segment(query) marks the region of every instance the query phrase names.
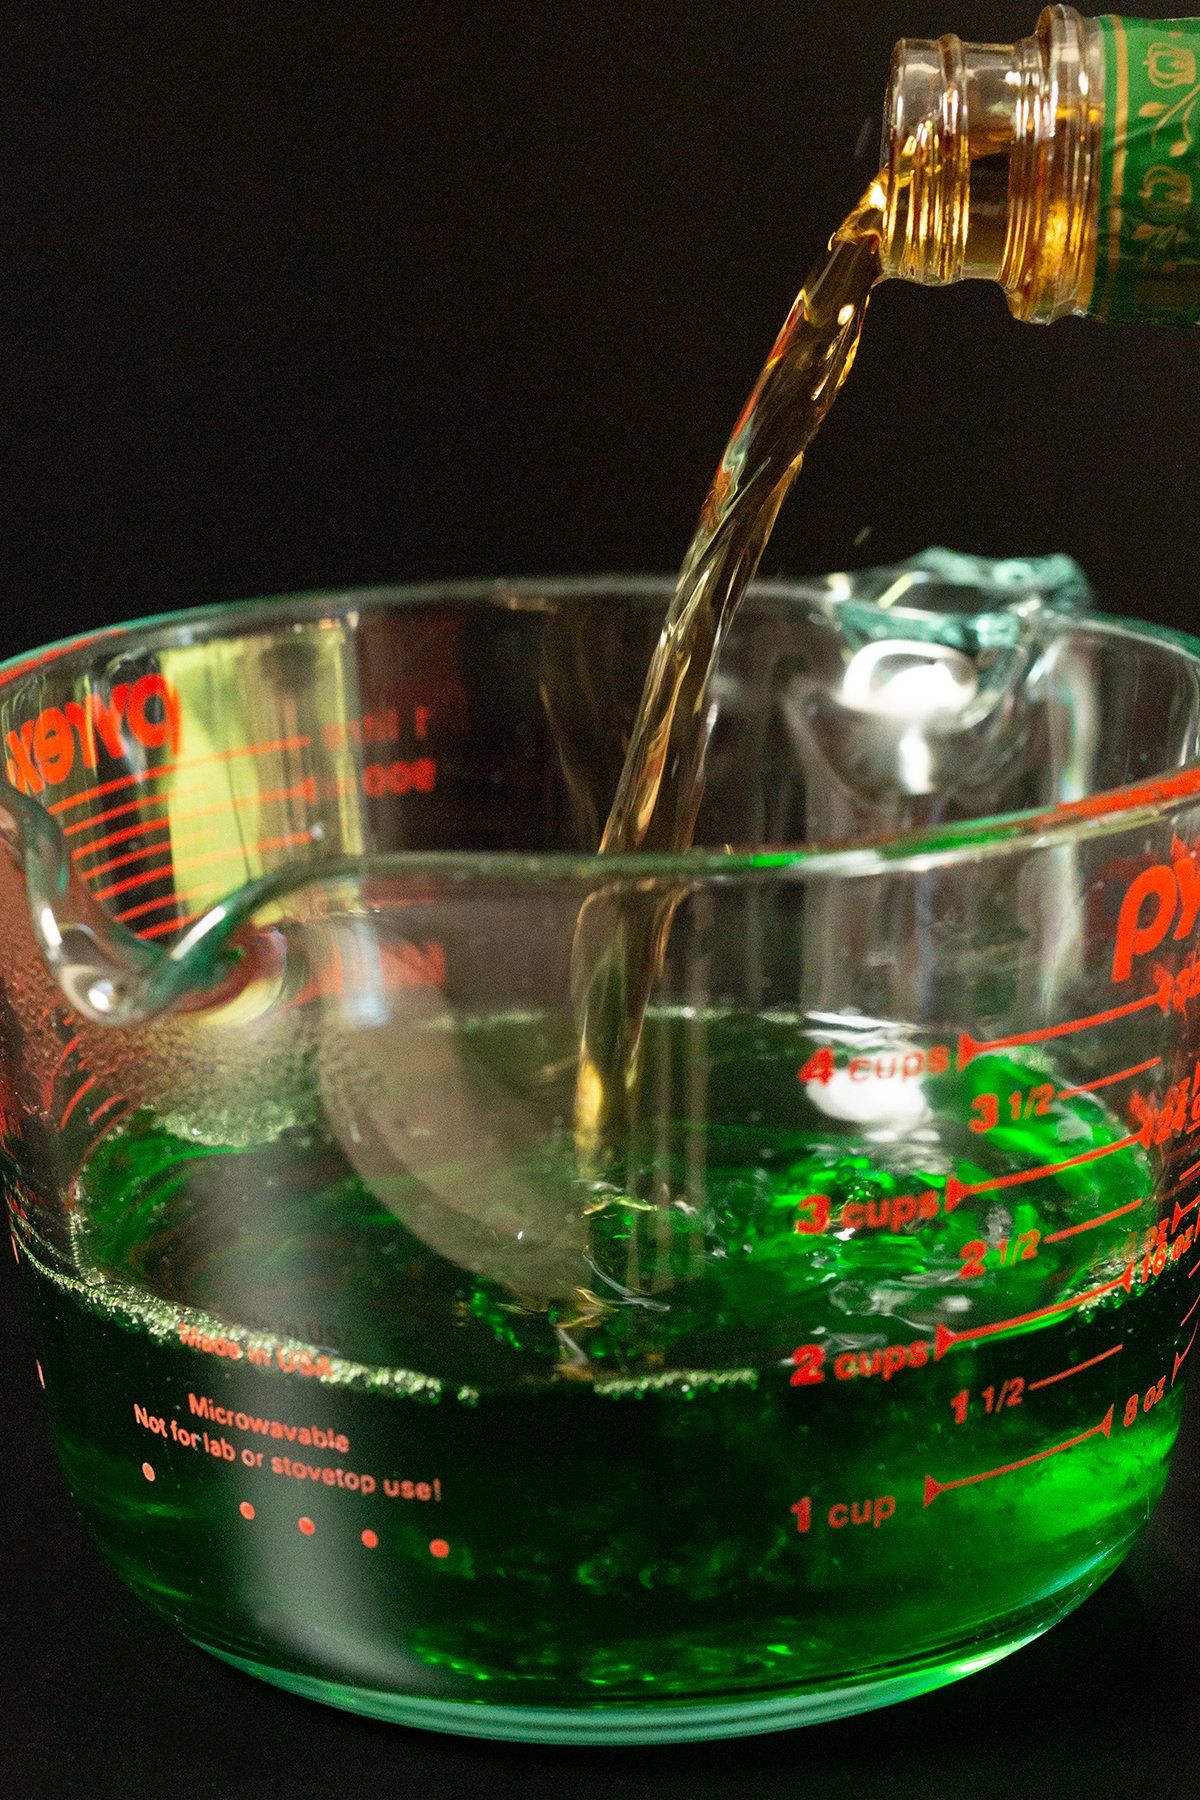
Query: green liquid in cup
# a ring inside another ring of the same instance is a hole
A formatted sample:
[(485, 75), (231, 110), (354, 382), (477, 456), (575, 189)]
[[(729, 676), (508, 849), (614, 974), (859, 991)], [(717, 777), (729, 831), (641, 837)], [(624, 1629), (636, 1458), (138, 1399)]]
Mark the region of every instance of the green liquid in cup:
[[(669, 1096), (670, 1132), (631, 1147), (622, 1181), (579, 1183), (570, 1140), (570, 1031), (516, 1018), (475, 1026), (466, 1049), (540, 1112), (546, 1135), (519, 1173), (581, 1222), (576, 1292), (532, 1297), (434, 1251), (402, 1220), (418, 1214), (394, 1188), (386, 1205), (327, 1137), (303, 1127), (249, 1149), (185, 1141), (138, 1117), (103, 1140), (77, 1185), (74, 1250), (86, 1278), (56, 1272), (50, 1252), (28, 1246), (53, 1423), (72, 1491), (107, 1558), (134, 1589), (197, 1641), (283, 1682), (418, 1721), (427, 1701), (559, 1710), (798, 1697), (901, 1680), (914, 1691), (979, 1665), (1044, 1628), (1115, 1567), (1159, 1496), (1182, 1402), (1180, 1322), (1198, 1291), (1182, 1219), (1155, 1274), (1146, 1153), (1095, 1095), (1019, 1103), (1026, 1116), (972, 1134), (992, 1095), (1058, 1093), (1049, 1062), (986, 1054), (922, 1081), (931, 1121), (924, 1145), (855, 1142), (796, 1079), (815, 1048), (796, 1020), (655, 1014), (647, 1030), (647, 1078)], [(946, 1212), (948, 1172), (966, 1187), (1095, 1151), (1102, 1154), (1040, 1179), (969, 1194)], [(704, 1118), (690, 1120), (682, 1101), (699, 1031), (709, 1074)], [(924, 1214), (896, 1231), (901, 1195), (922, 1196)], [(487, 1225), (489, 1169), (478, 1170), (479, 1218)]]

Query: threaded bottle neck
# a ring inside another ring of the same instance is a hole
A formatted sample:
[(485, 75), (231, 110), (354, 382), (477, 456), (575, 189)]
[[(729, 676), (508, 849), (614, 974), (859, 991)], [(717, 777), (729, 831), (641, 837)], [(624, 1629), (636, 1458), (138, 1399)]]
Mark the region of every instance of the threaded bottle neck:
[(1104, 60), (1099, 26), (1065, 5), (1045, 8), (1035, 35), (1012, 45), (963, 44), (957, 37), (900, 41), (893, 56), (885, 106), (882, 162), (886, 173), (882, 259), (884, 274), (929, 285), (972, 279), (999, 281), (1016, 316), (1041, 323), (1087, 308), (1095, 270), (1104, 97)]

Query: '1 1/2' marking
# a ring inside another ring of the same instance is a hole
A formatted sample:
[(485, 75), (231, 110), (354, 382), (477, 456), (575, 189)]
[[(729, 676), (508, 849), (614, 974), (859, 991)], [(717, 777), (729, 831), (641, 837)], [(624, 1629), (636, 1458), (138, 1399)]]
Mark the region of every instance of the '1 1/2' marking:
[[(980, 1396), (983, 1402), (985, 1413), (992, 1414), (1021, 1404), (1025, 1387), (1025, 1378), (1018, 1376), (1004, 1379), (998, 1388), (990, 1385), (982, 1389)], [(951, 1399), (950, 1404), (955, 1416), (956, 1423), (962, 1424), (966, 1422), (971, 1400), (970, 1390), (965, 1388)]]

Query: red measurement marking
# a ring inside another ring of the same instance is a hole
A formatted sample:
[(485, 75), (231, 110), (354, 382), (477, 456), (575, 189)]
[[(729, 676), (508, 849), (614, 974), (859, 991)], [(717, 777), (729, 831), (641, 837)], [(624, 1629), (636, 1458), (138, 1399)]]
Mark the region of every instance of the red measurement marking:
[(248, 1521), (253, 1520), (256, 1515), (254, 1506), (249, 1501), (242, 1501), (239, 1506), (239, 1512), (243, 1519)]
[(956, 1345), (1010, 1330), (1033, 1321), (1068, 1312), (1119, 1288), (1131, 1293), (1135, 1263), (1131, 1261), (1122, 1276), (1074, 1298), (991, 1324), (956, 1332), (939, 1323), (937, 1327), (935, 1341), (935, 1362)]
[(241, 843), (201, 855), (176, 859), (176, 869), (186, 875), (194, 868), (204, 865), (276, 850), (314, 842), (311, 831), (304, 830), (258, 840), (252, 844)]
[[(160, 856), (168, 849), (174, 852), (179, 846), (173, 837), (169, 845), (159, 842), (128, 852), (87, 869), (80, 869), (79, 874), (89, 880), (150, 857)], [(129, 832), (115, 835), (119, 837), (140, 836), (152, 831), (170, 831), (170, 820), (164, 820), (144, 827), (137, 827)], [(89, 853), (94, 846), (88, 846), (85, 850), (73, 852), (73, 857)]]
[(99, 1105), (92, 1116), (92, 1123), (103, 1120), (105, 1112), (112, 1112), (113, 1107), (118, 1107), (124, 1099), (124, 1094), (110, 1094), (108, 1100), (104, 1100), (103, 1105)]
[(161, 794), (145, 794), (122, 804), (85, 818), (61, 828), (65, 837), (93, 829), (100, 824), (145, 808), (164, 807), (169, 804), (169, 797)]
[(450, 1554), (450, 1547), (447, 1541), (436, 1537), (429, 1545), (430, 1553), (436, 1558), (444, 1558)]
[(1197, 1331), (1200, 1331), (1200, 1325), (1193, 1330), (1192, 1336), (1183, 1352), (1175, 1355), (1172, 1376), (1172, 1387), (1176, 1379), (1180, 1368), (1190, 1352), (1196, 1339)]
[(153, 1482), (156, 1478), (155, 1470), (149, 1462), (143, 1462), (142, 1467), (142, 1472), (145, 1479), (149, 1482)]
[(1194, 1278), (1198, 1272), (1200, 1274), (1200, 1263), (1196, 1263), (1198, 1264), (1190, 1271), (1188, 1273), (1187, 1279), (1190, 1280)]
[(126, 1096), (122, 1094), (114, 1094), (102, 1103), (93, 1114), (91, 1122), (95, 1124), (109, 1111), (126, 1100)]
[(1139, 999), (1101, 1012), (1032, 1031), (990, 1040), (978, 1040), (966, 1033), (960, 1034), (957, 1052), (957, 1067), (963, 1070), (978, 1054), (1010, 1047), (1038, 1043), (1094, 1027), (1157, 1005), (1165, 1016), (1168, 1011), (1173, 983), (1170, 975), (1164, 971), (1157, 979), (1153, 992)]
[(144, 929), (138, 935), (147, 940), (168, 934), (173, 931), (180, 930), (205, 916), (203, 912), (194, 912), (182, 918), (172, 919)]
[(1147, 1071), (1160, 1065), (1162, 1060), (1160, 1055), (1139, 1064), (1075, 1087), (1059, 1090), (1056, 1098), (1061, 1099), (1075, 1097), (1081, 1094), (1092, 1092)]
[(172, 893), (140, 904), (125, 910), (114, 915), (117, 921), (124, 923), (167, 905), (176, 905), (180, 904), (178, 896)]
[[(86, 790), (52, 804), (47, 810), (53, 814), (127, 788), (133, 784), (155, 780), (161, 776), (172, 772), (179, 765), (163, 764), (156, 768), (132, 773)], [(88, 823), (95, 823), (94, 817)]]
[[(1185, 1170), (1173, 1187), (1169, 1189), (1166, 1197), (1170, 1197), (1180, 1192), (1186, 1186), (1190, 1179), (1200, 1171), (1200, 1160)], [(1197, 1204), (1194, 1199), (1192, 1205)]]
[(79, 1088), (68, 1103), (59, 1120), (59, 1129), (64, 1128), (79, 1102), (97, 1083), (98, 1077), (92, 1074)]
[(307, 1516), (303, 1516), (298, 1519), (298, 1528), (303, 1535), (310, 1536), (314, 1533), (316, 1528), (312, 1519)]
[[(1172, 1233), (1178, 1230), (1181, 1220), (1200, 1204), (1200, 1194), (1196, 1194), (1187, 1206), (1181, 1207), (1177, 1200), (1172, 1225)], [(1200, 1169), (1200, 1163), (1196, 1163), (1186, 1170), (1174, 1187), (1169, 1190), (1166, 1197), (1171, 1197), (1182, 1191), (1189, 1181)]]
[(169, 862), (157, 868), (120, 881), (96, 892), (95, 898), (102, 901), (114, 897), (119, 894), (136, 888), (152, 880), (172, 876), (174, 872), (174, 864)]
[(947, 1482), (940, 1482), (927, 1475), (925, 1480), (923, 1505), (927, 1507), (939, 1494), (958, 1488), (974, 1484), (1024, 1468), (1077, 1446), (1098, 1434), (1110, 1438), (1114, 1409), (1112, 1405), (1100, 1423), (1075, 1437), (1011, 1463)]
[(162, 776), (250, 756), (264, 755), (311, 747), (311, 737), (304, 736), (289, 738), (242, 747), (204, 757), (165, 763), (153, 769), (137, 771), (93, 787), (54, 803), (47, 809), (52, 815), (143, 782), (155, 780)]
[(117, 1108), (93, 1135), (81, 1160), (81, 1164), (93, 1155), (100, 1142), (113, 1130), (131, 1117), (135, 1109), (127, 1100), (126, 1095), (120, 1094), (111, 1097), (100, 1106), (90, 1122), (94, 1126), (97, 1119), (111, 1108)]
[(98, 1108), (91, 1121), (93, 1127), (101, 1117), (115, 1107), (119, 1108), (94, 1135), (88, 1152), (89, 1156), (102, 1139), (113, 1129), (132, 1115), (134, 1108), (128, 1103), (125, 1094), (113, 1095)]
[(1097, 1147), (1057, 1163), (1041, 1165), (1029, 1170), (1019, 1171), (974, 1184), (962, 1184), (955, 1175), (948, 1178), (945, 1193), (945, 1210), (950, 1212), (967, 1196), (1014, 1186), (1049, 1177), (1069, 1168), (1079, 1166), (1125, 1150), (1138, 1142), (1148, 1149), (1154, 1120), (1152, 1115), (1138, 1131), (1110, 1144)]
[[(292, 798), (301, 798), (311, 805), (317, 802), (316, 778), (311, 775), (292, 785), (260, 792), (256, 790), (243, 795), (230, 795), (220, 802), (199, 807), (172, 810), (173, 822), (225, 813), (232, 809), (248, 805), (264, 805)], [(174, 798), (187, 798), (186, 790), (183, 795), (176, 794)]]
[(311, 832), (301, 831), (259, 841), (249, 845), (241, 843), (202, 855), (178, 860), (125, 879), (95, 892), (95, 898), (102, 901), (155, 880), (178, 874), (187, 875), (190, 871), (203, 865), (259, 854), (312, 842)]
[[(78, 861), (102, 849), (111, 847), (134, 838), (143, 837), (151, 833), (165, 831), (170, 828), (171, 821), (165, 817), (160, 820), (142, 821), (106, 835), (90, 843), (78, 846), (71, 852), (72, 860)], [(94, 868), (80, 872), (88, 876), (104, 872), (104, 868)]]
[[(161, 855), (168, 847), (178, 867), (184, 860), (179, 853), (183, 846), (201, 844), (211, 839), (212, 833), (208, 828), (199, 833), (177, 835), (173, 829), (175, 821), (163, 821), (163, 828), (171, 827), (172, 833), (169, 845), (159, 843), (126, 853), (94, 867), (80, 872), (87, 880), (99, 876), (117, 868), (155, 856)], [(225, 848), (221, 855), (235, 854), (234, 848)], [(140, 828), (132, 835), (141, 835)], [(159, 829), (156, 825), (146, 829)], [(194, 862), (205, 858), (193, 858)]]
[[(97, 1126), (107, 1112), (112, 1112), (113, 1107), (118, 1107), (129, 1097), (124, 1094), (110, 1094), (106, 1100), (97, 1108), (92, 1116), (92, 1123)], [(134, 1108), (130, 1107), (130, 1113)]]
[(1183, 1218), (1195, 1208), (1200, 1201), (1200, 1196), (1196, 1196), (1186, 1207), (1181, 1207), (1177, 1201), (1175, 1206), (1171, 1229), (1172, 1235), (1177, 1231)]
[(1120, 1208), (1052, 1234), (1048, 1234), (1042, 1239), (1042, 1243), (1050, 1243), (1071, 1237), (1109, 1222), (1143, 1206), (1145, 1202), (1145, 1198), (1135, 1200)]
[[(316, 779), (310, 776), (303, 781), (287, 787), (242, 795), (230, 795), (219, 803), (198, 807), (182, 807), (172, 804), (169, 818), (130, 825), (80, 846), (72, 851), (72, 860), (79, 860), (97, 851), (149, 833), (174, 828), (183, 821), (226, 814), (232, 810), (252, 804), (261, 806), (293, 798), (301, 798), (310, 803), (316, 803)], [(170, 804), (166, 796), (144, 796), (137, 800), (66, 828), (66, 834), (88, 829), (101, 821), (149, 806)], [(103, 873), (115, 863), (83, 871), (88, 877)], [(180, 839), (176, 836), (173, 843), (178, 846)], [(176, 794), (171, 798), (176, 801), (181, 797)], [(149, 848), (144, 854), (154, 854)]]
[(366, 1548), (371, 1549), (378, 1547), (379, 1541), (377, 1533), (373, 1530), (368, 1528), (362, 1531), (361, 1536), (361, 1541)]
[[(92, 829), (97, 825), (145, 808), (171, 806), (171, 823), (219, 814), (248, 805), (264, 805), (299, 797), (313, 805), (317, 799), (316, 778), (310, 776), (297, 783), (281, 788), (226, 796), (218, 803), (195, 807), (180, 807), (177, 802), (188, 797), (189, 790), (175, 790), (172, 795), (146, 794), (63, 828), (66, 836)], [(95, 840), (91, 845), (80, 847), (74, 854), (81, 856), (105, 846), (115, 838)], [(131, 833), (136, 834), (140, 827), (134, 826)], [(194, 791), (200, 795), (205, 791), (199, 788)]]
[(68, 1057), (80, 1042), (80, 1034), (75, 1034), (60, 1052), (47, 1079), (46, 1085), (47, 1093), (51, 1090), (54, 1082), (60, 1070)]
[(1051, 1385), (1103, 1362), (1123, 1349), (1123, 1344), (1117, 1344), (1099, 1355), (1068, 1368), (1053, 1375), (1028, 1384), (1028, 1392)]
[(1181, 1329), (1189, 1321), (1200, 1305), (1200, 1297), (1199, 1295), (1180, 1322)]

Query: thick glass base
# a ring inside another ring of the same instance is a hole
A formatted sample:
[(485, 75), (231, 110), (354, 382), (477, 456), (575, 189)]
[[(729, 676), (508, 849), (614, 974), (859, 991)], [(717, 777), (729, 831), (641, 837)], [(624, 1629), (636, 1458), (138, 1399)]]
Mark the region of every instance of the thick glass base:
[(764, 1698), (750, 1697), (699, 1704), (535, 1708), (412, 1697), (341, 1684), (265, 1665), (208, 1645), (199, 1645), (226, 1662), (300, 1696), (393, 1723), (452, 1734), (547, 1744), (607, 1745), (688, 1742), (761, 1734), (822, 1722), (899, 1702), (983, 1669), (1040, 1635), (1036, 1630), (960, 1658), (895, 1675), (831, 1689)]

